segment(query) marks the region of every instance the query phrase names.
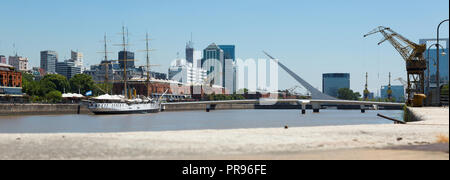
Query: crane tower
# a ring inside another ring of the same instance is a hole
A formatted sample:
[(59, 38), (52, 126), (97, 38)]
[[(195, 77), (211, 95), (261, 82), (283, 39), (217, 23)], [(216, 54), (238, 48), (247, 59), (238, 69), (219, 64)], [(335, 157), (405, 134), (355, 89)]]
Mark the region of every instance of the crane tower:
[(392, 28), (380, 26), (367, 34), (363, 36), (366, 37), (373, 34), (380, 33), (384, 36), (384, 39), (377, 44), (380, 45), (386, 41), (389, 41), (400, 54), (406, 62), (407, 78), (407, 86), (406, 90), (407, 94), (408, 104), (410, 104), (414, 94), (424, 94), (424, 72), (427, 68), (426, 61), (422, 54), (426, 51), (426, 45), (421, 44), (417, 44), (409, 40), (391, 29)]

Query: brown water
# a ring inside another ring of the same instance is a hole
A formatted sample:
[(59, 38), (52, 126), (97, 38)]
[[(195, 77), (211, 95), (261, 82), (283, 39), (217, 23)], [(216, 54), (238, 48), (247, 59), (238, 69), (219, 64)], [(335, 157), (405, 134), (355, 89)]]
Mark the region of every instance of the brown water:
[(188, 130), (213, 129), (263, 128), (277, 128), (287, 126), (292, 127), (315, 126), (344, 125), (371, 124), (385, 124), (393, 122), (377, 117), (377, 113), (399, 119), (403, 119), (403, 111), (394, 110), (384, 111), (368, 111), (364, 114), (357, 110), (322, 110), (318, 115), (308, 111), (306, 115), (301, 115), (299, 110), (220, 110), (208, 112), (200, 111), (172, 112), (163, 112), (155, 114), (119, 115), (109, 115), (105, 116), (89, 115), (50, 115), (28, 116), (0, 116), (0, 133), (83, 133), (106, 132), (124, 132), (147, 131), (165, 131)]

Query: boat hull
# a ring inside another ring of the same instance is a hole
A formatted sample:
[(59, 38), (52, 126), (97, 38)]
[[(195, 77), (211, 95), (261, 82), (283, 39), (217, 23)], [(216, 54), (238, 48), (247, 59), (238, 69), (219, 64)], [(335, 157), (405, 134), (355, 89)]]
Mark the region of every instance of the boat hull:
[(150, 103), (138, 104), (116, 103), (92, 103), (92, 102), (88, 105), (88, 109), (93, 113), (97, 115), (118, 114), (139, 114), (152, 113), (156, 113), (160, 112), (160, 104), (158, 103)]
[(111, 115), (128, 114), (142, 114), (153, 113), (157, 113), (161, 111), (158, 109), (152, 109), (150, 110), (142, 110), (126, 111), (92, 111), (94, 114), (99, 115)]

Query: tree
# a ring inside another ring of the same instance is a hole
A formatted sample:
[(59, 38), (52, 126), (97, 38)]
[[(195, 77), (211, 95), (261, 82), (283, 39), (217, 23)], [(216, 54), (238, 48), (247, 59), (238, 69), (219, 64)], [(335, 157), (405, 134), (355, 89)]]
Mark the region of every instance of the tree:
[(30, 73), (22, 73), (22, 82), (24, 83), (25, 82), (29, 82), (34, 81), (34, 75)]
[(248, 94), (249, 90), (246, 88), (242, 88), (244, 89), (239, 89), (237, 92), (237, 94)]
[(32, 96), (35, 95), (35, 91), (37, 87), (37, 83), (33, 80), (34, 78), (32, 74), (28, 73), (23, 73), (22, 76), (22, 86), (23, 92), (27, 94)]
[(58, 74), (47, 74), (49, 75), (45, 75), (43, 79), (42, 78), (41, 83), (48, 84), (49, 84), (49, 82), (53, 83), (55, 86), (54, 90), (59, 90), (57, 91), (63, 92), (70, 91), (70, 86), (69, 82), (66, 77)]
[(339, 99), (348, 100), (358, 100), (361, 96), (362, 95), (358, 92), (352, 92), (354, 91), (348, 88), (342, 88), (338, 90), (338, 97)]
[(94, 84), (94, 82), (91, 76), (86, 74), (76, 74), (75, 76), (71, 78), (69, 82), (70, 82), (71, 91), (75, 93), (79, 93), (84, 94), (89, 91), (94, 91), (97, 89)]
[(53, 103), (60, 102), (62, 98), (62, 96), (61, 92), (55, 90), (53, 91), (52, 91), (47, 94), (45, 95), (47, 96), (45, 96), (48, 101)]

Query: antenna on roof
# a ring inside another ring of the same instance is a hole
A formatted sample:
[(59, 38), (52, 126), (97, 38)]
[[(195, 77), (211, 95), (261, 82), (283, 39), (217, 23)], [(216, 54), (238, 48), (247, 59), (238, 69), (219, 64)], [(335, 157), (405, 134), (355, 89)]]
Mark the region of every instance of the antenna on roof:
[(15, 43), (13, 43), (13, 55), (14, 53), (16, 57), (17, 55), (17, 51)]

